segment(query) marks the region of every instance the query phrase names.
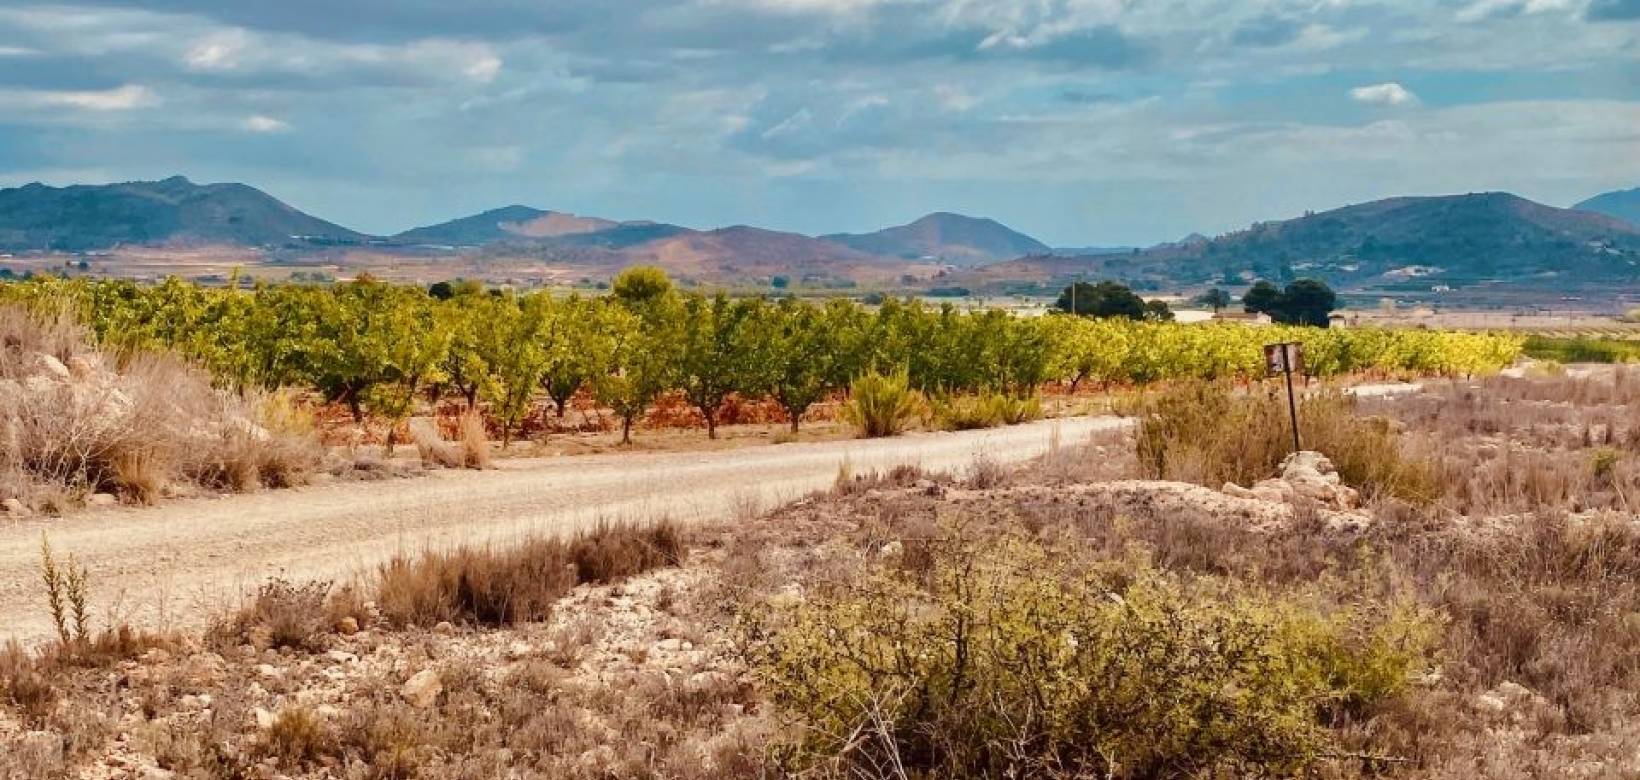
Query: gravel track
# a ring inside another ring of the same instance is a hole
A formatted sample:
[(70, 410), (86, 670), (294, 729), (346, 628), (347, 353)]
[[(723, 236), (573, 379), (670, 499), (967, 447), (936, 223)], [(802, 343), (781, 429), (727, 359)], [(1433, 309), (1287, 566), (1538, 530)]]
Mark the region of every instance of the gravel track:
[(1004, 464), (1044, 454), (1054, 437), (1069, 447), (1094, 432), (1125, 425), (1118, 417), (1072, 417), (983, 431), (913, 434), (891, 439), (782, 444), (720, 451), (601, 455), (509, 460), (491, 472), (435, 471), (419, 478), (329, 485), (89, 512), (66, 518), (0, 522), (0, 639), (40, 640), (51, 634), (38, 572), (41, 535), (46, 532), (59, 559), (71, 553), (90, 570), (98, 626), (112, 617), (139, 626), (190, 627), (236, 601), (269, 577), (342, 580), (367, 572), (395, 554), (462, 543), (504, 543), (526, 535), (571, 533), (605, 520), (670, 518), (684, 522), (731, 518), (749, 509), (766, 509), (832, 485), (844, 460), (858, 473), (912, 463), (931, 471), (960, 471), (981, 455)]

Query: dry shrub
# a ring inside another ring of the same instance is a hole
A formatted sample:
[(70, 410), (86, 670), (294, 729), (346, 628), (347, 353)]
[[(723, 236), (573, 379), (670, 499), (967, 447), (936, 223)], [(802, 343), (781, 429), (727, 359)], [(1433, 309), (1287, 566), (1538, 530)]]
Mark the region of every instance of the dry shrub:
[[(1176, 385), (1140, 402), (1136, 450), (1138, 459), (1149, 477), (1193, 482), (1215, 488), (1229, 482), (1245, 485), (1272, 476), (1281, 462), (1292, 451), (1290, 423), (1284, 396), (1257, 390), (1241, 395), (1228, 383), (1195, 382)], [(1304, 448), (1322, 452), (1332, 460), (1343, 480), (1370, 496), (1385, 495), (1420, 501), (1434, 500), (1438, 490), (1432, 468), (1403, 454), (1399, 439), (1388, 420), (1357, 416), (1352, 398), (1331, 391), (1304, 397), (1299, 408), (1300, 437)]]
[(747, 636), (774, 702), (797, 721), (793, 769), (829, 769), (839, 776), (872, 776), (896, 766), (900, 776), (965, 777), (1089, 777), (1236, 776), (1302, 773), (1335, 750), (1330, 725), (1349, 721), (1402, 691), (1410, 674), (1426, 666), (1435, 622), (1416, 607), (1377, 603), (1320, 607), (1301, 597), (1280, 597), (1218, 580), (1182, 580), (1139, 564), (1102, 562), (1010, 535), (967, 538), (950, 535), (934, 540), (928, 570), (908, 576), (892, 567), (818, 592), (797, 605), (754, 608), (746, 615)]
[(674, 565), (682, 560), (686, 550), (680, 532), (670, 521), (651, 524), (605, 524), (569, 539), (541, 538), (503, 549), (463, 547), (447, 552), (429, 552), (413, 559), (397, 557), (382, 568), (375, 601), (385, 617), (396, 625), (431, 625), (445, 621), (499, 626), (547, 619), (554, 604), (578, 584), (610, 582), (662, 566)]
[(427, 418), (412, 418), (408, 425), (411, 438), (416, 448), (420, 462), (427, 467), (459, 468), (464, 465), (465, 459), (459, 446), (444, 440), (431, 420)]
[(834, 495), (844, 496), (861, 494), (876, 489), (888, 487), (893, 488), (909, 487), (930, 477), (920, 466), (913, 464), (898, 464), (885, 471), (874, 471), (866, 473), (855, 473), (846, 457), (840, 466), (832, 491)]
[(288, 400), (243, 398), (213, 388), (207, 376), (170, 356), (140, 353), (116, 357), (90, 348), (82, 332), (59, 321), (39, 323), (14, 308), (0, 309), (0, 394), (9, 402), (0, 407), (0, 474), (23, 475), (24, 488), (8, 488), (39, 508), (64, 503), (54, 493), (116, 492), (142, 504), (154, 501), (171, 481), (188, 480), (207, 486), (243, 490), (260, 485), (294, 485), (317, 464), (319, 449), (311, 431), (290, 426)]
[(331, 752), (334, 739), (328, 726), (320, 716), (306, 707), (292, 706), (282, 710), (277, 714), (259, 746), (259, 754), (269, 757), (276, 758), (290, 766), (301, 766)]
[(473, 469), (489, 469), (492, 461), (491, 447), (482, 415), (477, 409), (468, 409), (459, 418), (459, 442), (463, 457), (463, 466)]
[(264, 648), (316, 649), (321, 638), (334, 623), (332, 619), (333, 611), (327, 607), (327, 598), (331, 591), (331, 582), (321, 581), (298, 584), (275, 577), (263, 584), (250, 604), (227, 620), (214, 627), (211, 632), (215, 637), (235, 644), (246, 643)]
[(994, 459), (982, 454), (974, 457), (969, 466), (967, 477), (968, 484), (972, 487), (978, 489), (991, 489), (1001, 486), (1007, 481), (1008, 471)]
[(475, 409), (468, 409), (459, 417), (457, 425), (458, 437), (454, 442), (443, 439), (437, 424), (429, 418), (413, 418), (408, 425), (422, 465), (432, 467), (484, 469), (490, 467), (492, 457), (483, 415)]
[(874, 372), (865, 374), (854, 380), (850, 387), (849, 399), (843, 409), (843, 416), (856, 427), (861, 437), (883, 437), (897, 435), (905, 430), (919, 414), (924, 405), (921, 395), (910, 387), (908, 374), (903, 370), (893, 374), (885, 375)]

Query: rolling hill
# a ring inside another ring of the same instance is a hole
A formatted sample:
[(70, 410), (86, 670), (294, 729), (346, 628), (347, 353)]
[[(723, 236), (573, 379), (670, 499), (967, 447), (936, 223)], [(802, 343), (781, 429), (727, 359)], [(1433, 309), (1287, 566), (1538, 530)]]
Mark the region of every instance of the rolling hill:
[(57, 188), (36, 183), (16, 188), (0, 189), (0, 248), (10, 251), (49, 250), (74, 252), (109, 248), (121, 245), (198, 244), (221, 243), (248, 246), (281, 246), (294, 243), (323, 244), (359, 242), (369, 237), (304, 213), (255, 188), (241, 184), (196, 184), (178, 175), (161, 181), (143, 181), (103, 185), (79, 185)]
[(1599, 213), (1623, 220), (1631, 224), (1640, 225), (1640, 188), (1604, 193), (1580, 202), (1572, 207), (1578, 210)]
[(842, 233), (820, 236), (821, 240), (843, 245), (862, 252), (890, 257), (938, 261), (960, 266), (971, 266), (1033, 254), (1048, 253), (1050, 248), (1036, 239), (1013, 230), (991, 219), (971, 217), (947, 212), (935, 212), (910, 223), (863, 234)]
[(1166, 244), (1122, 255), (1103, 255), (1068, 258), (1032, 256), (986, 266), (956, 279), (972, 284), (994, 286), (1013, 280), (1057, 283), (1078, 274), (1119, 279), (1145, 287), (1237, 282), (1255, 277), (1316, 276), (1346, 288), (1430, 287), (1506, 283), (1553, 288), (1592, 282), (1633, 281), (1640, 279), (1640, 227), (1603, 214), (1551, 207), (1506, 193), (1493, 192), (1448, 196), (1390, 198), (1281, 221), (1263, 222), (1212, 239)]
[(521, 205), (512, 205), (433, 225), (421, 227), (399, 233), (389, 239), (394, 243), (405, 244), (474, 247), (501, 241), (528, 239), (547, 239), (601, 232), (617, 227), (620, 223), (604, 219), (543, 210)]

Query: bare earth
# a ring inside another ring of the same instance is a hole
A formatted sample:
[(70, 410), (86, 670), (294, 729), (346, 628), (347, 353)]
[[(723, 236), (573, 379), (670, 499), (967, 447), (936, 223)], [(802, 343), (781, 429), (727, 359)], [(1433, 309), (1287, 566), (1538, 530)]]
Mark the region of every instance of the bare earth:
[(1042, 455), (1056, 440), (1070, 447), (1096, 431), (1124, 425), (1123, 419), (1104, 417), (1069, 417), (1004, 428), (958, 433), (911, 434), (894, 439), (798, 443), (722, 451), (598, 455), (504, 461), (499, 469), (485, 472), (437, 471), (416, 479), (348, 483), (170, 503), (150, 508), (105, 510), (56, 519), (32, 520), (0, 525), (0, 639), (40, 640), (52, 632), (37, 571), (43, 532), (59, 557), (72, 554), (90, 570), (96, 617), (125, 620), (139, 626), (180, 627), (196, 625), (269, 578), (344, 580), (368, 572), (395, 554), (462, 543), (502, 543), (527, 535), (571, 533), (605, 520), (713, 520), (755, 513), (832, 485), (845, 461), (856, 474), (911, 463), (931, 471), (960, 471), (982, 456), (1004, 464)]

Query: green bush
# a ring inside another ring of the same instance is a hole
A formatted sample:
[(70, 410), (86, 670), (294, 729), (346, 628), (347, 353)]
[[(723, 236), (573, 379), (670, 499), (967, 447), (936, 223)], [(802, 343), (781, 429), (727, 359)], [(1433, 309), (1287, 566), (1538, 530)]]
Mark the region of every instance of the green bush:
[(902, 371), (893, 374), (867, 373), (854, 380), (850, 387), (850, 399), (843, 409), (844, 417), (855, 426), (863, 437), (883, 437), (898, 435), (918, 416), (923, 407), (923, 400), (920, 394), (910, 388), (907, 371)]
[(1003, 410), (999, 402), (1000, 396), (986, 394), (982, 395), (953, 395), (931, 398), (928, 403), (931, 426), (944, 430), (960, 431), (993, 427), (1003, 424)]
[(1421, 610), (1383, 605), (1321, 608), (1306, 600), (1245, 591), (1218, 580), (1187, 582), (1140, 564), (1092, 563), (1017, 537), (975, 543), (945, 538), (906, 548), (900, 568), (879, 570), (862, 581), (815, 594), (800, 604), (752, 609), (744, 624), (772, 700), (800, 726), (783, 759), (799, 770), (828, 762), (850, 777), (880, 766), (902, 766), (910, 777), (1178, 777), (1217, 773), (1231, 776), (1298, 773), (1335, 748), (1328, 726), (1364, 713), (1371, 704), (1396, 694), (1423, 665), (1435, 637), (1435, 623)]
[(984, 393), (977, 395), (949, 395), (930, 399), (928, 403), (928, 415), (931, 426), (944, 430), (960, 431), (1018, 424), (1042, 418), (1041, 400), (1036, 396), (1018, 397), (996, 393)]

